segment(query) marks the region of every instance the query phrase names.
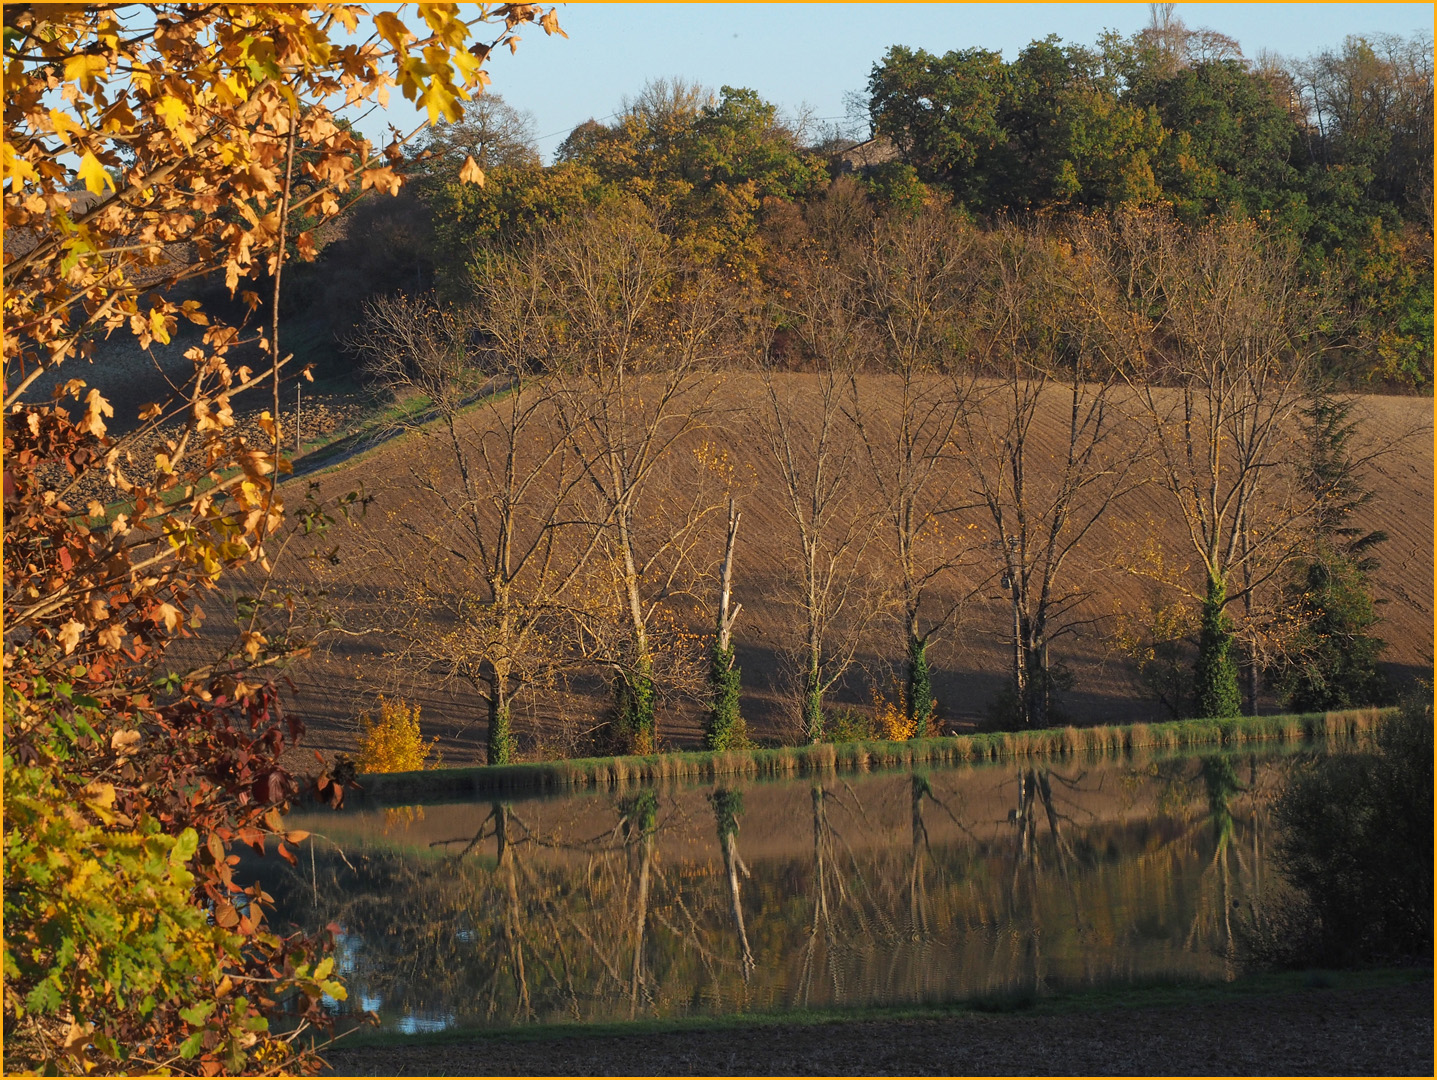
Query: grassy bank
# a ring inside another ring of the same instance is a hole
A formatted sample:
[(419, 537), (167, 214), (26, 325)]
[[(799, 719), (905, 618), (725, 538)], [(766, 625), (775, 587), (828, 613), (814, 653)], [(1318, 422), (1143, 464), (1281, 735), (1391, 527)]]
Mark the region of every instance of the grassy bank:
[(1004, 732), (893, 742), (875, 741), (717, 752), (681, 752), (656, 755), (578, 759), (499, 766), (482, 766), (414, 772), (363, 775), (359, 779), (366, 799), (382, 803), (446, 800), (504, 793), (536, 792), (687, 781), (700, 782), (730, 777), (748, 780), (833, 772), (857, 772), (924, 765), (947, 766), (1035, 756), (1120, 755), (1140, 751), (1233, 746), (1248, 743), (1358, 738), (1374, 730), (1380, 719), (1394, 710), (1371, 708), (1337, 712), (1214, 719), (1193, 719), (1160, 723), (1057, 728), (1034, 731)]
[(817, 1025), (879, 1020), (896, 1021), (951, 1017), (964, 1014), (1029, 1013), (1033, 1015), (1056, 1015), (1154, 1007), (1184, 1008), (1229, 1001), (1252, 1000), (1315, 989), (1380, 991), (1432, 979), (1431, 969), (1385, 968), (1364, 970), (1263, 972), (1246, 975), (1228, 983), (1181, 980), (1142, 981), (1101, 987), (1056, 988), (1042, 995), (1022, 992), (991, 994), (945, 1003), (680, 1016), (605, 1023), (537, 1024), (500, 1028), (461, 1028), (442, 1032), (407, 1034), (395, 1031), (351, 1030), (334, 1045), (336, 1050), (357, 1050), (368, 1047), (416, 1046), (482, 1042), (549, 1042), (556, 1039), (601, 1036), (634, 1036), (703, 1031), (744, 1031), (772, 1026)]

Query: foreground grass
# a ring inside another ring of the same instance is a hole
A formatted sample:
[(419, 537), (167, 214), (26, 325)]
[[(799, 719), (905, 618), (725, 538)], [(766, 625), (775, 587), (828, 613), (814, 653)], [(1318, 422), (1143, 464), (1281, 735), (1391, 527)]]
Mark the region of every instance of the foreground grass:
[(839, 771), (857, 772), (928, 765), (949, 766), (1033, 756), (1110, 756), (1207, 746), (1230, 747), (1251, 743), (1364, 738), (1391, 709), (1370, 708), (1321, 713), (1175, 721), (1162, 723), (1059, 728), (1020, 732), (1000, 732), (897, 742), (875, 741), (717, 752), (687, 752), (363, 775), (359, 781), (367, 798), (382, 803), (444, 800), (499, 793), (550, 791), (725, 778), (761, 779)]
[(332, 1049), (343, 1051), (373, 1047), (450, 1045), (489, 1042), (547, 1042), (562, 1038), (617, 1037), (704, 1031), (743, 1031), (780, 1026), (811, 1026), (857, 1022), (938, 1019), (967, 1015), (1022, 1012), (1033, 1015), (1065, 1015), (1159, 1007), (1176, 1009), (1262, 998), (1317, 989), (1377, 991), (1431, 980), (1431, 967), (1334, 971), (1324, 970), (1255, 973), (1224, 983), (1179, 980), (1140, 982), (1094, 988), (1059, 989), (1043, 995), (1020, 992), (984, 995), (948, 1003), (901, 1006), (838, 1008), (690, 1016), (588, 1024), (539, 1024), (497, 1029), (463, 1028), (441, 1032), (408, 1034), (359, 1029), (343, 1034)]

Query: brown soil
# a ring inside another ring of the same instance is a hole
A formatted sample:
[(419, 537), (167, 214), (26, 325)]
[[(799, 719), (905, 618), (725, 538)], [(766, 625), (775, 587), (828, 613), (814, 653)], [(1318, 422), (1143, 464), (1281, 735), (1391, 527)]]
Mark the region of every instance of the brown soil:
[(763, 1026), (746, 1029), (604, 1036), (579, 1035), (542, 1041), (491, 1039), (477, 1042), (336, 1050), (327, 1055), (337, 1075), (643, 1075), (1151, 1075), (1433, 1075), (1433, 984), (1430, 980), (1381, 990), (1314, 989), (1196, 1005), (1103, 1010), (1055, 1015), (965, 1014), (939, 1019)]
[[(343, 563), (300, 573), (298, 583), (325, 589), (346, 634), (332, 636), (290, 673), (300, 692), (296, 707), (310, 722), (309, 744), (328, 754), (353, 751), (356, 715), (384, 693), (420, 703), (425, 732), (439, 735), (446, 765), (480, 761), (484, 728), (482, 699), (474, 688), (393, 662), (394, 642), (382, 629), (393, 605), (405, 603), (394, 574), (381, 573), (369, 552), (381, 548), (400, 563), (425, 557), (404, 524), (428, 525), (443, 518), (439, 508), (419, 491), (414, 475), (445, 466), (433, 440), (402, 438), (322, 474), (323, 491), (331, 496), (362, 486), (375, 499), (359, 529), (331, 533)], [(748, 420), (763, 403), (756, 378), (730, 375), (721, 386), (724, 416), (706, 436), (725, 445), (736, 467), (743, 518), (735, 570), (735, 598), (745, 605), (735, 634), (744, 682), (743, 708), (752, 733), (761, 738), (790, 738), (794, 712), (786, 690), (786, 650), (793, 637), (795, 612), (783, 599), (792, 529), (777, 500), (777, 474)], [(1362, 527), (1385, 529), (1391, 539), (1376, 551), (1382, 564), (1374, 574), (1390, 671), (1402, 684), (1432, 670), (1433, 506), (1432, 402), (1428, 399), (1372, 396), (1359, 401), (1364, 445), (1394, 444), (1365, 474), (1374, 496), (1363, 512)], [(1053, 660), (1067, 665), (1075, 680), (1063, 703), (1072, 723), (1125, 722), (1167, 718), (1139, 688), (1109, 643), (1114, 612), (1140, 610), (1152, 592), (1145, 580), (1114, 568), (1119, 558), (1153, 533), (1181, 565), (1192, 560), (1164, 493), (1150, 485), (1123, 499), (1071, 566), (1073, 579), (1090, 593), (1073, 615), (1092, 621), (1054, 643)], [(930, 650), (940, 714), (951, 731), (982, 722), (1009, 663), (1003, 640), (1011, 619), (1008, 597), (991, 580), (964, 612), (958, 628)], [(530, 756), (571, 752), (608, 703), (601, 681), (579, 677), (566, 688), (529, 696), (520, 702), (515, 729)], [(902, 640), (896, 621), (877, 622), (859, 652), (860, 668), (830, 697), (834, 704), (864, 707), (871, 702), (873, 684), (889, 687)], [(698, 746), (704, 713), (697, 702), (679, 697), (662, 704), (660, 735), (669, 748)], [(708, 632), (714, 583), (699, 579), (692, 599), (676, 598), (669, 604), (675, 623), (701, 644)], [(1040, 448), (1055, 448), (1065, 404), (1055, 393), (1038, 419)], [(722, 525), (716, 514), (700, 539), (696, 563), (706, 572), (721, 555)], [(968, 588), (991, 572), (981, 540), (964, 580)], [(975, 510), (959, 521), (955, 531), (982, 538), (989, 525)], [(680, 464), (669, 479), (670, 495), (694, 482), (694, 470)], [(936, 590), (935, 607), (956, 598), (961, 580), (955, 575)], [(860, 474), (854, 480), (863, 499), (879, 494)], [(870, 568), (882, 566), (883, 554), (873, 547)], [(882, 377), (872, 377), (868, 387), (882, 391)]]

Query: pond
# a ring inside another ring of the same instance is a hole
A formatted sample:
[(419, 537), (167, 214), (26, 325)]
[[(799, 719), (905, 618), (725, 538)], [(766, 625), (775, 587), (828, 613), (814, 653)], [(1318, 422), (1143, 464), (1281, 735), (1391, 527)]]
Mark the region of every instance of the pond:
[(297, 812), (288, 824), (311, 831), (294, 869), (266, 859), (261, 876), (278, 903), (273, 925), (339, 926), (337, 966), (350, 990), (341, 1015), (374, 1010), (385, 1029), (403, 1031), (949, 1001), (1154, 979), (1228, 979), (1236, 974), (1235, 934), (1270, 882), (1268, 808), (1293, 758), (1263, 751), (1154, 759), (1024, 761), (972, 767), (629, 790), (437, 805)]

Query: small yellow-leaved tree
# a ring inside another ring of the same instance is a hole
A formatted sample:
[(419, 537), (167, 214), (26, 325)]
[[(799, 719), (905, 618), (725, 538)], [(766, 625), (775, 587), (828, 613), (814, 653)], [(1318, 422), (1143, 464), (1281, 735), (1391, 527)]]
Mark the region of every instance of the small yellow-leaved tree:
[(414, 771), (429, 767), (438, 767), (441, 757), (436, 753), (431, 763), (428, 758), (439, 740), (437, 735), (426, 742), (421, 733), (419, 721), (420, 707), (400, 700), (392, 702), (381, 696), (378, 720), (366, 713), (361, 714), (357, 764), (359, 771), (369, 773)]

